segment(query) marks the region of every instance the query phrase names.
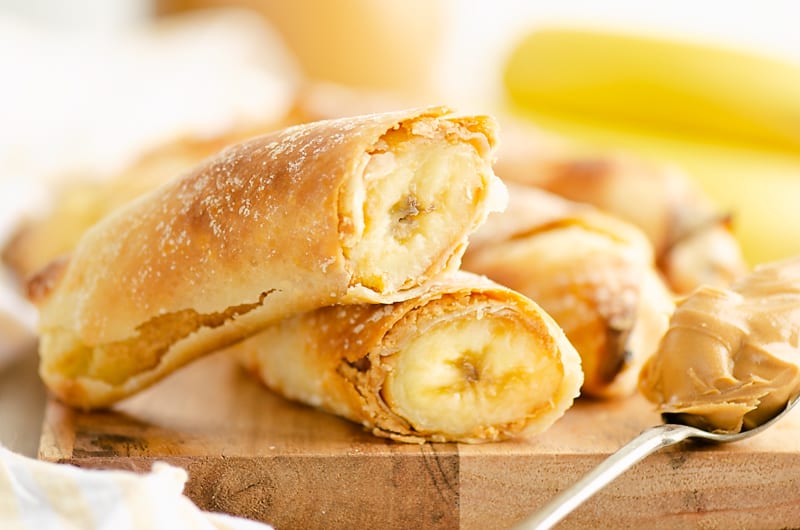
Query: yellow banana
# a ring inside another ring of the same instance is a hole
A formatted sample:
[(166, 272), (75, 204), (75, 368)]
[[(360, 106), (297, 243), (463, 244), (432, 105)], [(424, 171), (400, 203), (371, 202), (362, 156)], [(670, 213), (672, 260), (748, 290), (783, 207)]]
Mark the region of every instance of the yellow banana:
[(517, 44), (505, 65), (504, 84), (512, 109), (543, 126), (597, 146), (629, 149), (645, 156), (675, 162), (691, 173), (701, 187), (734, 216), (734, 229), (750, 264), (778, 259), (800, 253), (800, 239), (787, 236), (787, 227), (800, 226), (800, 212), (794, 199), (800, 195), (800, 66), (737, 50), (649, 37), (583, 30), (552, 29), (533, 32)]
[(510, 57), (505, 74), (509, 94), (513, 101), (530, 108), (614, 122), (624, 122), (639, 127), (672, 130), (681, 133), (783, 148), (800, 149), (800, 67), (769, 58), (734, 50), (662, 39), (600, 32), (561, 30), (546, 30), (533, 33), (520, 43)]

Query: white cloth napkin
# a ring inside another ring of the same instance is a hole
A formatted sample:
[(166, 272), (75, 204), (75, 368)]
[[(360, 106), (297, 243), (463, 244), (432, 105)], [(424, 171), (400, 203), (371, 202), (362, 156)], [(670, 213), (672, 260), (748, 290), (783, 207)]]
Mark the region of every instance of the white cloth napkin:
[(188, 478), (185, 470), (162, 463), (155, 463), (150, 473), (144, 474), (122, 471), (82, 469), (71, 465), (43, 462), (16, 454), (0, 445), (0, 528), (7, 530), (106, 530), (203, 530), (207, 529), (246, 530), (271, 530), (269, 525), (223, 514), (202, 511), (181, 493)]

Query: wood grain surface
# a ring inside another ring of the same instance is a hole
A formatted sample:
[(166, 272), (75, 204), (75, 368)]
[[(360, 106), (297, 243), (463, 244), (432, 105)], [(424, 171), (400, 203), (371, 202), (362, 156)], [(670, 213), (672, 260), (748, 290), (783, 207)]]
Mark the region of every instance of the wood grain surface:
[[(481, 445), (449, 444), (408, 445), (376, 438), (357, 425), (288, 401), (268, 392), (223, 355), (218, 354), (197, 363), (106, 413), (76, 412), (52, 400), (47, 404), (39, 455), (44, 460), (66, 462), (89, 468), (149, 470), (154, 461), (165, 461), (187, 469), (190, 479), (185, 493), (203, 509), (226, 512), (268, 522), (278, 529), (438, 528), (507, 529), (568, 486), (641, 431), (660, 419), (639, 397), (611, 403), (581, 401), (548, 431), (532, 439)], [(557, 528), (800, 528), (800, 407), (779, 424), (759, 437), (721, 447), (691, 442), (661, 451), (641, 462), (566, 518)]]

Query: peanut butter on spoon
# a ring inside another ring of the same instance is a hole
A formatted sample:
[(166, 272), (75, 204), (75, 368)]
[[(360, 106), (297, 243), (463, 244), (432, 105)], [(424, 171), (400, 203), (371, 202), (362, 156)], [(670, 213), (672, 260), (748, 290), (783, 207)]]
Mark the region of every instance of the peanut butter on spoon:
[(800, 256), (760, 266), (726, 290), (706, 286), (700, 287), (678, 303), (668, 330), (655, 353), (641, 371), (639, 385), (641, 391), (647, 399), (657, 404), (659, 412), (668, 416), (679, 415), (676, 422), (693, 425), (713, 432), (730, 433), (748, 430), (763, 423), (784, 409), (788, 401), (800, 392)]

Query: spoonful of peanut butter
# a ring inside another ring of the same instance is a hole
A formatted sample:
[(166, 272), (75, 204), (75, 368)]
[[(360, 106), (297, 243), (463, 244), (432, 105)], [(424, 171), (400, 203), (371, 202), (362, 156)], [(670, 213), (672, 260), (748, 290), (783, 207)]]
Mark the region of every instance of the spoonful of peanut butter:
[(679, 303), (672, 317), (669, 328), (656, 353), (644, 367), (640, 375), (640, 390), (647, 399), (655, 403), (666, 421), (691, 425), (714, 433), (735, 433), (752, 429), (764, 423), (784, 409), (791, 398), (800, 392), (800, 257), (761, 266), (726, 290), (702, 286)]
[(756, 435), (772, 425), (800, 401), (800, 257), (760, 266), (727, 289), (700, 287), (677, 304), (668, 329), (655, 353), (640, 372), (639, 389), (648, 400), (654, 402), (666, 423), (645, 430), (572, 486), (560, 494), (538, 512), (517, 526), (517, 530), (550, 528), (604, 486), (649, 454), (689, 438), (699, 438), (714, 442), (732, 442)]

